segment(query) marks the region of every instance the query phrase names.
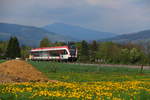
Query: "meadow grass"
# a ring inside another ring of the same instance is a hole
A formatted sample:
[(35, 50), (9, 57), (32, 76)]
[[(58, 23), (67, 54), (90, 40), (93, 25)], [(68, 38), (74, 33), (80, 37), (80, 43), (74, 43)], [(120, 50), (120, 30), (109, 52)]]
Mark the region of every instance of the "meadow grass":
[(55, 82), (28, 82), (14, 83), (10, 83), (0, 84), (0, 100), (54, 100), (149, 100), (150, 96), (150, 71), (148, 70), (144, 70), (143, 73), (140, 73), (140, 69), (127, 68), (121, 67), (110, 67), (100, 66), (88, 65), (72, 64), (53, 62), (49, 62), (41, 61), (43, 62), (27, 61), (40, 71), (44, 73), (50, 80), (59, 80)]
[(144, 70), (143, 73), (140, 73), (140, 68), (138, 69), (133, 68), (117, 67), (110, 67), (100, 66), (88, 65), (72, 64), (62, 63), (54, 62), (50, 62), (40, 61), (42, 62), (29, 61), (28, 63), (32, 64), (34, 66), (39, 70), (45, 74), (48, 77), (53, 80), (65, 81), (70, 82), (75, 82), (96, 81), (125, 81), (138, 80), (142, 80), (149, 81), (150, 75), (150, 70)]
[(0, 63), (2, 63), (6, 61), (7, 60), (0, 60)]

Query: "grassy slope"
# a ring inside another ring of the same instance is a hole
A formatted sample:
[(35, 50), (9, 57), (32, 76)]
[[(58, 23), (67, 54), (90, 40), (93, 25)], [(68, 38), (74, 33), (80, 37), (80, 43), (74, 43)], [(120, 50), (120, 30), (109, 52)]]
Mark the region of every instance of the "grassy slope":
[(117, 81), (134, 80), (145, 80), (149, 81), (150, 75), (150, 71), (148, 70), (144, 70), (144, 74), (140, 74), (139, 71), (141, 69), (124, 68), (120, 68), (114, 67), (110, 68), (106, 67), (99, 67), (95, 66), (81, 65), (67, 64), (63, 63), (45, 62), (37, 62), (29, 61), (30, 65), (31, 64), (41, 71), (47, 76), (51, 79), (55, 80), (66, 81), (72, 82), (73, 81), (77, 82), (86, 81)]
[(0, 63), (2, 63), (6, 61), (7, 60), (0, 60)]

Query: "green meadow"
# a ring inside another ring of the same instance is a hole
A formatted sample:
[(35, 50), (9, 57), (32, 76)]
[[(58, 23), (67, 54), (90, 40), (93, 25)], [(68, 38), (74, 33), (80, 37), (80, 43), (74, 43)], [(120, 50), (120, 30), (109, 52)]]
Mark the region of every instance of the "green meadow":
[(149, 81), (150, 79), (150, 70), (143, 70), (142, 74), (140, 69), (120, 67), (108, 67), (102, 66), (90, 65), (70, 64), (64, 63), (52, 62), (48, 62), (42, 61), (40, 62), (32, 61), (27, 62), (31, 64), (46, 75), (49, 79), (62, 81), (69, 82), (76, 82), (99, 81), (127, 81), (140, 80)]
[[(8, 83), (0, 84), (0, 100), (149, 100), (150, 96), (150, 70), (144, 70), (141, 73), (141, 69), (118, 67), (111, 67), (101, 66), (91, 65), (77, 64), (73, 64), (58, 62), (53, 62), (39, 61), (41, 62), (33, 61), (28, 61), (27, 63), (31, 64), (40, 71), (51, 80), (56, 80), (58, 81), (48, 82), (28, 82), (12, 83)], [(5, 61), (0, 61), (0, 62), (4, 62)]]
[(2, 63), (6, 61), (7, 60), (0, 60), (0, 63)]

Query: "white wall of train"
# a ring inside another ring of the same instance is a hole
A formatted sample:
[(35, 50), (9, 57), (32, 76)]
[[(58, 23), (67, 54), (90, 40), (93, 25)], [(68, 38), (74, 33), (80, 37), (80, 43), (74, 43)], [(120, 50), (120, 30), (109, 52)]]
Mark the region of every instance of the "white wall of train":
[(50, 61), (48, 60), (64, 61), (76, 61), (77, 59), (77, 48), (72, 49), (67, 46), (63, 46), (59, 47), (54, 47), (40, 48), (36, 48), (31, 50), (30, 53), (29, 59), (32, 60), (36, 60), (34, 61), (38, 60), (42, 60), (46, 61), (46, 60)]

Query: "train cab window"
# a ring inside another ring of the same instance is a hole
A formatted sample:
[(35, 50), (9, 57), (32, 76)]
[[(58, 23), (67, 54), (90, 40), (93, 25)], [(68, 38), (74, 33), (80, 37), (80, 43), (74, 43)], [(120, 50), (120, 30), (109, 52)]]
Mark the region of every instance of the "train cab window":
[(64, 54), (68, 54), (66, 50), (63, 50), (63, 54), (66, 55)]
[(65, 50), (59, 50), (61, 51), (57, 51), (62, 55), (65, 55), (69, 53)]

